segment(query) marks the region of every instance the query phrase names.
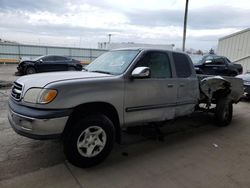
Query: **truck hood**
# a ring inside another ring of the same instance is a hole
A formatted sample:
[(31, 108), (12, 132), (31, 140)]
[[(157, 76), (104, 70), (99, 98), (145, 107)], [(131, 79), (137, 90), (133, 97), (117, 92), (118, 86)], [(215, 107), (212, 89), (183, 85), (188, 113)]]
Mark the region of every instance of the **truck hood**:
[(45, 73), (41, 73), (30, 75), (20, 77), (16, 82), (21, 84), (24, 85), (25, 89), (27, 89), (33, 87), (43, 87), (50, 83), (55, 82), (68, 80), (83, 79), (98, 78), (107, 77), (111, 77), (112, 75), (105, 74), (101, 73), (88, 72), (84, 71), (66, 71), (64, 72), (59, 72)]

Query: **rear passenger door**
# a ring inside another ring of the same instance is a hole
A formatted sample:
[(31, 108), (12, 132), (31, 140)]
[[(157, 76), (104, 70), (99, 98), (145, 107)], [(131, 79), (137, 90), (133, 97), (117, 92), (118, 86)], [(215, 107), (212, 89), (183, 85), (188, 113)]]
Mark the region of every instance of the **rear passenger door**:
[(151, 78), (135, 79), (128, 79), (125, 83), (125, 93), (124, 104), (125, 110), (124, 114), (125, 124), (134, 124), (142, 122), (146, 122), (161, 121), (168, 119), (172, 119), (175, 114), (175, 107), (177, 91), (176, 82), (172, 77), (172, 72), (170, 60), (168, 53), (163, 52), (159, 51), (151, 51), (145, 53), (135, 66), (138, 67), (149, 67), (151, 71)]
[(56, 71), (64, 71), (68, 70), (68, 63), (69, 63), (67, 58), (65, 57), (59, 56), (55, 56), (55, 63), (54, 61), (55, 65)]
[(172, 54), (175, 66), (176, 74), (176, 79), (178, 83), (177, 86), (177, 104), (175, 112), (176, 116), (183, 116), (189, 114), (193, 111), (195, 106), (197, 103), (199, 95), (199, 87), (197, 78), (192, 67), (193, 66), (190, 59), (185, 54), (172, 52)]

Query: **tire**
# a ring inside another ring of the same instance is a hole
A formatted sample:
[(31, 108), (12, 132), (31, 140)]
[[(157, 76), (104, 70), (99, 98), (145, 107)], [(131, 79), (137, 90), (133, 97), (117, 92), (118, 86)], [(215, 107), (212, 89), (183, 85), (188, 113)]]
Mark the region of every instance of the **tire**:
[(28, 76), (28, 74), (32, 74), (36, 73), (36, 71), (34, 67), (27, 67), (25, 72)]
[(67, 158), (69, 162), (76, 166), (83, 168), (90, 167), (95, 165), (103, 161), (109, 154), (112, 150), (115, 136), (115, 133), (113, 123), (106, 116), (99, 114), (101, 115), (93, 115), (80, 119), (73, 124), (67, 135), (65, 135), (66, 139), (63, 139), (64, 143), (64, 151)]
[(219, 126), (226, 126), (230, 124), (232, 119), (233, 110), (233, 106), (231, 100), (230, 101), (228, 97), (224, 97), (226, 98), (221, 98), (217, 101), (215, 113), (215, 123)]
[(74, 67), (68, 67), (68, 71), (76, 71), (76, 68)]

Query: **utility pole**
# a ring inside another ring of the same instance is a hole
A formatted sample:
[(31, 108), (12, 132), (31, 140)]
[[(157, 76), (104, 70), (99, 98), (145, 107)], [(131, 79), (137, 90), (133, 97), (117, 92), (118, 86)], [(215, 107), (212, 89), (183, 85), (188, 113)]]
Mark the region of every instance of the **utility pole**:
[(184, 23), (183, 36), (183, 40), (182, 51), (185, 52), (185, 48), (186, 36), (186, 30), (187, 22), (188, 10), (188, 6), (189, 0), (186, 0), (185, 12), (184, 19)]

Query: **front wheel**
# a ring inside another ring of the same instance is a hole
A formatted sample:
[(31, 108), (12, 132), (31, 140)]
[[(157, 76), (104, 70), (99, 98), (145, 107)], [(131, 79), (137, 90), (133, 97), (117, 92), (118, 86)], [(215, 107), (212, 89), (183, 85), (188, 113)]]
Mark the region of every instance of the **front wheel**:
[(93, 116), (86, 117), (79, 120), (74, 124), (64, 140), (64, 151), (67, 158), (73, 165), (84, 168), (85, 167), (89, 167), (97, 164), (104, 160), (108, 155), (111, 151), (113, 146), (114, 140), (114, 127), (112, 122), (106, 116), (102, 115), (91, 115)]
[(230, 124), (232, 119), (233, 109), (232, 101), (227, 97), (223, 98), (218, 99), (216, 106), (215, 115), (215, 121), (218, 126), (226, 126)]
[(27, 67), (26, 72), (27, 76), (28, 74), (32, 74), (36, 73), (36, 71), (34, 67)]

